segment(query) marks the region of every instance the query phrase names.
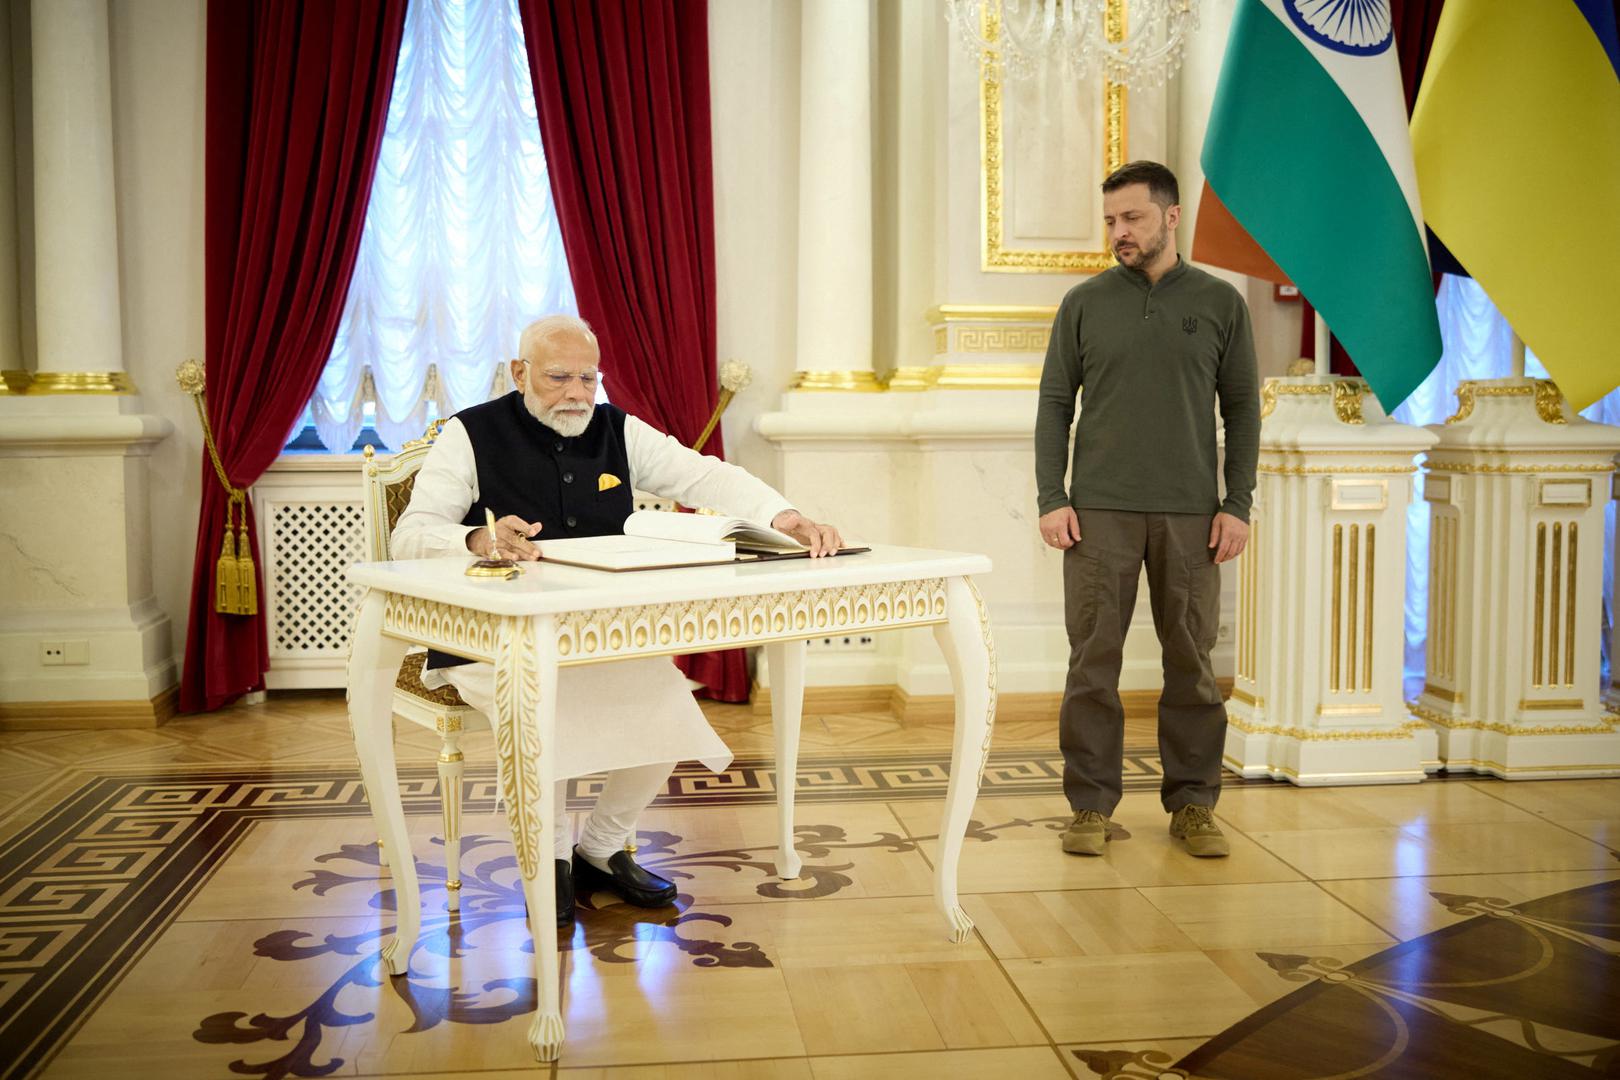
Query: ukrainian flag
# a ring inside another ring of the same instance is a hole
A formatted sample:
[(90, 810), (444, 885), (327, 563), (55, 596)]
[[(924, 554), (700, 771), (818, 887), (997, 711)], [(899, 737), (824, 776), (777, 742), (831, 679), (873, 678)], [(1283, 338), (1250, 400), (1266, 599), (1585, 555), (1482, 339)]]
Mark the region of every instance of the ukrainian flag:
[(1620, 355), (1615, 318), (1620, 312), (1620, 48), (1612, 0), (1448, 0), (1442, 12), (1411, 122), (1414, 161), (1427, 224), (1486, 291), (1578, 411), (1620, 384)]

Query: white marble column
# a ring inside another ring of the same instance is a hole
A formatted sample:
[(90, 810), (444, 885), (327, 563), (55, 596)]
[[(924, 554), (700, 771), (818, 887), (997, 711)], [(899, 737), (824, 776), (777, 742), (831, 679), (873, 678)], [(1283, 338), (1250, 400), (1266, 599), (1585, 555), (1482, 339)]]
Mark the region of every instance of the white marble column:
[[(122, 363), (107, 0), (35, 0), (31, 12), (36, 327), (40, 362), (24, 395), (0, 398), (0, 597), (0, 729), (154, 726), (172, 713), (177, 672), (168, 619), (154, 600), (147, 457), (173, 426), (161, 417), (141, 415)], [(94, 543), (75, 542), (75, 511), (94, 509)]]
[(875, 389), (873, 369), (873, 214), (871, 49), (873, 12), (869, 0), (804, 0), (802, 9), (796, 389)]
[(1389, 421), (1362, 380), (1311, 376), (1268, 380), (1263, 388), (1260, 457), (1250, 545), (1237, 562), (1238, 618), (1234, 691), (1229, 702), (1225, 765), (1245, 777), (1271, 776), (1304, 785), (1417, 782), (1434, 763), (1435, 739), (1424, 725), (1411, 721), (1402, 694), (1407, 510), (1416, 456), (1435, 442), (1426, 430)]
[(21, 350), (19, 299), (15, 136), (10, 9), (0, 7), (0, 393), (16, 392), (25, 383)]
[(86, 382), (69, 376), (109, 372), (106, 385), (129, 387), (122, 356), (112, 129), (108, 13), (106, 0), (35, 0), (32, 6), (35, 262), (38, 355), (34, 392), (53, 387), (58, 379), (82, 385)]
[(1509, 778), (1620, 775), (1620, 723), (1600, 702), (1600, 613), (1605, 503), (1611, 493), (1620, 428), (1588, 422), (1572, 412), (1552, 382), (1525, 377), (1462, 382), (1458, 410), (1445, 424), (1432, 426), (1440, 440), (1426, 461), (1425, 495), (1432, 512), (1426, 685), (1413, 711), (1437, 730), (1440, 757), (1449, 770), (1474, 771)]

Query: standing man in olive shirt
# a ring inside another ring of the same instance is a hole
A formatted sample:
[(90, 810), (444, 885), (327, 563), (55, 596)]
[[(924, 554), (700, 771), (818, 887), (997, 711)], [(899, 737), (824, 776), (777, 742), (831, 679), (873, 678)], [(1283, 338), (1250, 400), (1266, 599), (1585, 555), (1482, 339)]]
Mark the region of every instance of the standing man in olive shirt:
[[(1161, 802), (1171, 817), (1170, 831), (1194, 856), (1227, 856), (1230, 847), (1211, 814), (1219, 794), (1226, 716), (1210, 661), (1219, 623), (1219, 564), (1239, 555), (1247, 543), (1260, 427), (1255, 356), (1249, 315), (1243, 299), (1231, 285), (1187, 264), (1177, 255), (1174, 232), (1180, 216), (1178, 181), (1162, 164), (1140, 160), (1117, 169), (1102, 184), (1108, 240), (1119, 264), (1068, 291), (1055, 318), (1041, 381), (1035, 438), (1040, 533), (1047, 544), (1063, 551), (1066, 623), (1071, 653), (1059, 720), (1065, 792), (1075, 816), (1061, 837), (1064, 852), (1101, 856), (1108, 834), (1108, 819), (1121, 797), (1124, 717), (1118, 689), (1125, 635), (1131, 621), (1140, 571), (1146, 565), (1154, 623), (1163, 651), (1164, 686), (1157, 715), (1162, 768)], [(1225, 497), (1219, 496), (1215, 416), (1217, 404), (1225, 431)], [(1070, 426), (1083, 391), (1070, 468)]]

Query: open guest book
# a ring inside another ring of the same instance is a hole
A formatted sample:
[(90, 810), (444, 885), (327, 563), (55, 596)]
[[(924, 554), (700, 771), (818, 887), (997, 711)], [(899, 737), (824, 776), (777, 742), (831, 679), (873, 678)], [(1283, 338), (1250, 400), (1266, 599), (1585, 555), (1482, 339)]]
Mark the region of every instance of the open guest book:
[[(659, 511), (636, 511), (624, 522), (624, 534), (540, 541), (536, 544), (544, 561), (608, 571), (629, 571), (809, 557), (809, 549), (795, 538), (765, 525), (738, 518)], [(837, 556), (869, 551), (869, 547), (842, 547)]]

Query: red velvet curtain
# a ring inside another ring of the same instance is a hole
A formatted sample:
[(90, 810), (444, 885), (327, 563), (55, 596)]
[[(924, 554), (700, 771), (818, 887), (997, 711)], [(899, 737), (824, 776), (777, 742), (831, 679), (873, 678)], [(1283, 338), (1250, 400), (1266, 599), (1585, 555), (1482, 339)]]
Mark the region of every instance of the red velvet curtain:
[[(519, 0), (550, 180), (580, 313), (593, 327), (601, 346), (601, 364), (613, 403), (689, 445), (698, 437), (717, 399), (713, 204), (706, 0)], [(740, 650), (681, 657), (681, 667), (719, 701), (744, 701), (748, 692), (745, 662)], [(718, 429), (705, 450), (723, 457)]]
[[(205, 359), (209, 415), (223, 466), (234, 485), (245, 488), (255, 482), (278, 456), (331, 351), (352, 276), (400, 49), (406, 0), (211, 0), (207, 10), (205, 272)], [(223, 615), (213, 611), (212, 574), (220, 549), (226, 497), (205, 456), (189, 625), (180, 702), (183, 711), (213, 710), (262, 685), (268, 658), (263, 616)]]
[[(1393, 24), (1394, 47), (1398, 58), (1408, 115), (1414, 107), (1444, 0), (1391, 0), (1390, 13)], [(1314, 309), (1306, 300), (1302, 305), (1301, 356), (1315, 359)], [(1359, 370), (1334, 336), (1331, 340), (1330, 369), (1336, 375), (1358, 376)], [(1440, 272), (1461, 272), (1455, 261), (1430, 233), (1429, 240), (1437, 289)]]

